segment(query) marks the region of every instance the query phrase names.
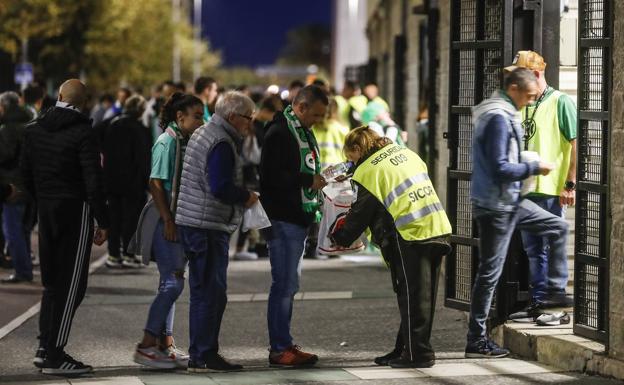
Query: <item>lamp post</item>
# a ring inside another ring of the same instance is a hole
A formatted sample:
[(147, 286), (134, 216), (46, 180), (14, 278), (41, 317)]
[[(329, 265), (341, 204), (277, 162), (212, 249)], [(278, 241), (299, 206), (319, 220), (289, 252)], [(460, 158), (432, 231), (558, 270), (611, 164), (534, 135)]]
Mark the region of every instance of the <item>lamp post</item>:
[(193, 79), (196, 80), (201, 74), (201, 51), (202, 11), (202, 0), (194, 0), (194, 38), (195, 42), (194, 49)]
[(172, 0), (172, 19), (174, 27), (173, 53), (172, 68), (172, 80), (176, 83), (180, 81), (181, 77), (180, 70), (181, 55), (177, 30), (180, 22), (180, 16), (181, 0)]

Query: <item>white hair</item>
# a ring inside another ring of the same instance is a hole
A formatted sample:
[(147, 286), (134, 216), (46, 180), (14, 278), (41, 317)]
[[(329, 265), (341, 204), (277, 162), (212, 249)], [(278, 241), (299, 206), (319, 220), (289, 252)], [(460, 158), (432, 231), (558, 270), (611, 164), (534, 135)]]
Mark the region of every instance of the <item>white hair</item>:
[(228, 91), (218, 98), (215, 108), (215, 113), (225, 119), (232, 114), (251, 115), (255, 109), (255, 104), (250, 98), (241, 92), (235, 91)]

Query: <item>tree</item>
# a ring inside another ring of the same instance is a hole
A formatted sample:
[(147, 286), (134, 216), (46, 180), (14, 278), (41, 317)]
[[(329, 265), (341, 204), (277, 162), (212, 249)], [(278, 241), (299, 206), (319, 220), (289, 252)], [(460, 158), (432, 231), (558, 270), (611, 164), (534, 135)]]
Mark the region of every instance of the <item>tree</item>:
[(0, 4), (0, 49), (12, 55), (14, 62), (18, 56), (22, 39), (29, 39), (29, 60), (34, 63), (36, 74), (41, 75), (57, 84), (68, 77), (83, 77), (95, 92), (112, 91), (121, 84), (145, 88), (171, 77), (172, 51), (175, 34), (181, 49), (182, 76), (185, 81), (192, 81), (192, 63), (197, 47), (200, 54), (202, 72), (210, 72), (216, 68), (220, 61), (219, 55), (209, 51), (208, 42), (195, 42), (192, 38), (192, 29), (188, 20), (184, 18), (179, 24), (173, 26), (171, 1), (161, 0), (144, 0), (140, 1), (112, 0), (71, 1), (65, 0), (2, 0)]

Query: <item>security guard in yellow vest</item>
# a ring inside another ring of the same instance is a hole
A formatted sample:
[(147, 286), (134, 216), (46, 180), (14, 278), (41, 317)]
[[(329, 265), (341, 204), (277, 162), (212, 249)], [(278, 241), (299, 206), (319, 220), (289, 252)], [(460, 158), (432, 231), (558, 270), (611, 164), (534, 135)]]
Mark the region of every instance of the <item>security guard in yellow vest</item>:
[(312, 126), (312, 131), (317, 141), (319, 149), (321, 170), (323, 170), (329, 166), (343, 162), (345, 160), (342, 151), (345, 138), (350, 130), (338, 120), (338, 106), (336, 100), (332, 98), (329, 105), (328, 112), (328, 117), (322, 122)]
[(442, 257), (451, 250), (448, 238), (452, 231), (448, 218), (428, 176), (426, 165), (417, 154), (402, 146), (394, 144), (387, 138), (381, 137), (368, 127), (360, 127), (351, 131), (346, 137), (344, 151), (347, 158), (356, 164), (352, 180), (357, 193), (357, 198), (347, 215), (336, 223), (330, 236), (338, 245), (348, 246), (369, 227), (373, 242), (379, 246), (383, 256), (390, 268), (401, 315), (401, 324), (394, 351), (375, 359), (375, 363), (398, 368), (431, 367), (435, 362), (435, 356), (430, 340), (438, 281)]
[[(519, 51), (514, 60), (513, 65), (505, 68), (506, 73), (520, 67), (532, 70), (537, 79), (540, 93), (535, 103), (524, 108), (521, 112), (522, 123), (525, 133), (525, 150), (537, 152), (542, 162), (553, 163), (554, 169), (547, 175), (536, 176), (536, 189), (525, 196), (542, 208), (559, 217), (564, 217), (566, 205), (575, 205), (577, 113), (575, 103), (568, 95), (549, 86), (545, 78), (546, 64), (542, 56), (533, 51)], [(573, 300), (565, 292), (568, 279), (568, 268), (567, 259), (556, 260), (548, 250), (548, 242), (541, 235), (522, 231), (523, 244), (529, 260), (530, 284), (532, 301), (531, 306), (538, 306), (542, 308), (573, 306)]]

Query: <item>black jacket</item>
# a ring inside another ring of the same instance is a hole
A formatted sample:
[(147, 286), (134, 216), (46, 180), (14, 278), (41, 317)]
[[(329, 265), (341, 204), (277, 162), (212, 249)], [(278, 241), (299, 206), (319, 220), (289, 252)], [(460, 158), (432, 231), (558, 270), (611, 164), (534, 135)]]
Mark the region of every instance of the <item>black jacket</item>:
[(27, 126), (21, 161), (22, 187), (38, 200), (44, 199), (83, 200), (89, 203), (100, 228), (109, 228), (99, 155), (96, 145), (96, 139), (89, 118), (83, 114), (67, 108), (53, 107)]
[(20, 153), (22, 148), (25, 126), (32, 118), (31, 114), (26, 110), (20, 107), (17, 107), (6, 112), (0, 123), (0, 183), (15, 183), (20, 179), (19, 168)]
[[(403, 241), (395, 226), (393, 218), (382, 203), (369, 191), (359, 183), (351, 181), (357, 190), (357, 196), (345, 218), (343, 226), (331, 234), (331, 238), (340, 246), (347, 247), (350, 245), (369, 227), (371, 231), (372, 241), (379, 246), (386, 261), (392, 263), (392, 256), (387, 254), (396, 252), (400, 243), (402, 248), (408, 245), (416, 246), (421, 245), (423, 246), (432, 244), (440, 246), (432, 249), (442, 256), (450, 251), (450, 247), (447, 236), (429, 239), (424, 241)], [(356, 166), (356, 168), (365, 161), (374, 152), (370, 152), (367, 156), (362, 157)]]
[(104, 176), (104, 181), (107, 193), (112, 194), (130, 196), (143, 196), (147, 190), (150, 171), (151, 143), (151, 135), (147, 128), (136, 118), (126, 115), (122, 115), (113, 119), (105, 129), (102, 138), (102, 148)]
[(262, 151), (260, 167), (260, 200), (268, 216), (272, 220), (282, 221), (308, 227), (314, 220), (314, 214), (305, 213), (302, 207), (301, 192), (302, 186), (309, 187), (313, 184), (313, 175), (300, 173), (300, 153), (297, 141), (289, 130), (286, 119), (282, 113), (278, 112), (266, 127), (266, 134)]

